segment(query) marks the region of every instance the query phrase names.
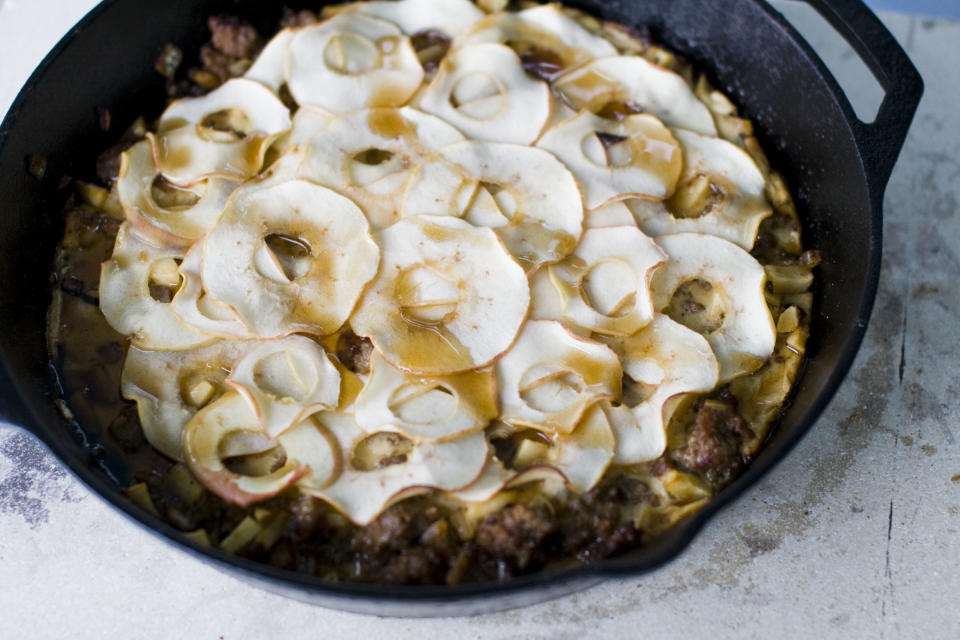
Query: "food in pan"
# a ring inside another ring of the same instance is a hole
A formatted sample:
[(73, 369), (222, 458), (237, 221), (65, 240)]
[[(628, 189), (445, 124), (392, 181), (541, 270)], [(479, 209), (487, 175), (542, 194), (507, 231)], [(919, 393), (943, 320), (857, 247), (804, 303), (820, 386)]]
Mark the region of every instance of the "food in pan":
[(706, 503), (748, 464), (782, 408), (801, 364), (809, 325), (815, 251), (804, 251), (792, 198), (731, 102), (679, 58), (627, 29), (557, 5), (477, 6), (466, 0), (379, 0), (325, 8), (321, 15), (287, 12), (283, 28), (267, 42), (239, 18), (213, 16), (199, 66), (182, 73), (172, 44), (158, 63), (172, 99), (155, 123), (138, 122), (97, 163), (101, 183), (80, 183), (57, 259), (49, 339), (68, 407), (111, 459), (122, 460), (129, 496), (203, 544), (332, 580), (446, 584), (490, 580), (607, 557), (644, 544)]

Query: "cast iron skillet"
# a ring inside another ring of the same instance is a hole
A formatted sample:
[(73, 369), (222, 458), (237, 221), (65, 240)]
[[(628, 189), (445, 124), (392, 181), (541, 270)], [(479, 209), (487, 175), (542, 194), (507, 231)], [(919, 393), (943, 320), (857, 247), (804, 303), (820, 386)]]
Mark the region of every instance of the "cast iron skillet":
[(823, 256), (809, 361), (790, 406), (768, 443), (745, 473), (701, 511), (651, 545), (623, 556), (556, 574), (526, 575), (504, 585), (468, 585), (456, 587), (397, 587), (326, 583), (314, 577), (272, 568), (188, 543), (174, 527), (140, 510), (125, 498), (81, 426), (68, 423), (56, 412), (57, 382), (49, 367), (44, 335), (52, 257), (62, 232), (61, 197), (53, 185), (38, 182), (25, 171), (28, 154), (43, 154), (50, 159), (50, 172), (78, 176), (90, 174), (93, 156), (114, 141), (97, 128), (96, 106), (108, 106), (121, 128), (141, 114), (156, 114), (165, 96), (152, 64), (165, 43), (173, 41), (194, 52), (206, 39), (205, 16), (226, 11), (248, 18), (266, 35), (278, 24), (280, 3), (245, 0), (106, 0), (81, 21), (44, 60), (20, 94), (0, 128), (0, 350), (0, 416), (36, 436), (84, 483), (127, 516), (199, 559), (270, 590), (326, 606), (379, 615), (446, 615), (485, 612), (525, 605), (581, 589), (608, 576), (648, 572), (677, 556), (714, 513), (753, 484), (790, 450), (821, 413), (845, 375), (860, 344), (874, 300), (881, 258), (882, 195), (923, 90), (921, 78), (893, 37), (859, 0), (805, 0), (833, 25), (865, 61), (887, 93), (874, 123), (860, 122), (836, 82), (803, 39), (762, 0), (571, 0), (570, 4), (598, 16), (631, 25), (646, 25), (656, 40), (690, 58), (742, 107), (742, 113), (753, 121), (774, 166), (786, 176), (804, 220), (807, 246), (818, 248)]

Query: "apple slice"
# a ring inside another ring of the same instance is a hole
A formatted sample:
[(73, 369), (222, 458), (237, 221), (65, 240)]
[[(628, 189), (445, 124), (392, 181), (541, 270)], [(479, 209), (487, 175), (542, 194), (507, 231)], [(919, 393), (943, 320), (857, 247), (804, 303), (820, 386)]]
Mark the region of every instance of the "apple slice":
[(479, 503), (488, 501), (501, 491), (516, 486), (538, 481), (559, 480), (581, 492), (589, 491), (600, 480), (613, 459), (616, 441), (608, 419), (598, 403), (588, 409), (574, 431), (569, 434), (553, 434), (549, 436), (550, 444), (535, 444), (538, 452), (522, 470), (507, 469), (493, 455), (489, 458), (483, 472), (477, 480), (467, 487), (450, 494), (454, 498), (467, 503)]
[(305, 147), (314, 137), (327, 130), (337, 118), (337, 116), (322, 108), (315, 105), (302, 105), (293, 116), (292, 127), (289, 138), (290, 147)]
[(709, 137), (681, 129), (673, 131), (683, 150), (684, 168), (674, 195), (664, 203), (632, 200), (627, 203), (643, 230), (653, 236), (685, 232), (705, 233), (726, 239), (747, 250), (753, 247), (760, 222), (772, 213), (771, 207), (765, 196), (766, 179), (754, 160), (741, 148), (722, 139)]
[(630, 335), (649, 323), (653, 317), (650, 286), (652, 271), (667, 258), (655, 242), (634, 226), (588, 228), (571, 256), (547, 269), (554, 284), (560, 292), (563, 300), (563, 317), (572, 324), (604, 334)]
[(617, 226), (637, 226), (637, 223), (630, 209), (625, 201), (615, 201), (590, 211), (585, 212), (584, 227), (587, 228)]
[(545, 432), (569, 434), (575, 429), (587, 407), (602, 399), (614, 399), (619, 397), (621, 370), (617, 355), (605, 345), (578, 337), (557, 321), (530, 320), (525, 325), (513, 347), (496, 363), (501, 409), (501, 419), (513, 425), (528, 426)]
[(172, 187), (177, 194), (194, 203), (189, 204), (160, 206), (153, 195), (153, 188), (161, 173), (154, 162), (151, 143), (145, 140), (136, 144), (121, 155), (121, 161), (117, 182), (117, 193), (127, 220), (136, 229), (138, 234), (158, 244), (186, 248), (208, 231), (220, 216), (227, 200), (236, 187), (236, 182), (219, 178), (210, 178), (189, 187)]
[(668, 401), (681, 394), (712, 391), (718, 382), (719, 366), (710, 345), (703, 336), (661, 314), (657, 314), (651, 324), (630, 337), (611, 337), (602, 339), (620, 356), (624, 372), (635, 385), (626, 385), (621, 405), (615, 407), (605, 404), (605, 409), (616, 434), (617, 444), (614, 464), (633, 464), (654, 460), (663, 454), (666, 444), (665, 427), (669, 420)]
[(403, 207), (403, 216), (423, 214), (462, 217), (475, 225), (493, 227), (514, 257), (532, 271), (542, 264), (559, 260), (570, 253), (579, 240), (583, 222), (583, 205), (575, 179), (566, 167), (547, 151), (518, 145), (470, 140), (449, 145), (440, 151), (442, 160), (421, 166), (413, 176), (407, 190)]
[(455, 128), (440, 119), (412, 108), (376, 109), (355, 111), (339, 118), (309, 140), (304, 161), (299, 172), (299, 176), (333, 189), (351, 199), (363, 210), (374, 229), (386, 227), (398, 220), (404, 191), (413, 169), (421, 164), (437, 149), (465, 139)]
[(680, 75), (651, 63), (639, 56), (612, 56), (596, 59), (557, 78), (553, 87), (571, 107), (579, 111), (585, 109), (598, 113), (611, 104), (623, 104), (629, 106), (631, 111), (653, 115), (670, 127), (681, 127), (716, 137), (717, 132), (712, 115), (708, 109), (697, 97), (689, 85)]
[(412, 36), (416, 34), (431, 31), (438, 31), (453, 39), (486, 15), (471, 0), (373, 0), (362, 2), (355, 2), (341, 6), (329, 8), (336, 13), (362, 13), (395, 24), (406, 34)]
[(149, 351), (132, 346), (128, 349), (121, 375), (121, 393), (123, 397), (135, 401), (145, 437), (150, 444), (167, 456), (176, 460), (183, 460), (181, 441), (183, 427), (198, 410), (229, 390), (225, 378), (238, 360), (258, 343), (237, 341), (219, 341), (194, 350), (171, 352)]
[(719, 383), (724, 383), (740, 375), (756, 371), (773, 352), (776, 336), (774, 324), (764, 296), (766, 278), (764, 268), (750, 254), (731, 242), (712, 236), (694, 233), (682, 233), (656, 237), (656, 242), (668, 255), (669, 261), (654, 273), (652, 284), (654, 308), (703, 335), (709, 343), (719, 363)]
[(529, 305), (529, 293), (526, 276), (491, 230), (476, 227), (456, 218), (437, 216), (412, 216), (378, 232), (375, 237), (382, 250), (382, 264), (379, 274), (367, 291), (351, 319), (351, 326), (358, 335), (368, 336), (386, 359), (397, 368), (426, 375), (448, 375), (486, 366), (510, 347), (523, 322)]
[(253, 335), (246, 327), (233, 309), (209, 298), (204, 290), (201, 276), (202, 264), (202, 243), (197, 243), (187, 251), (179, 268), (182, 284), (170, 303), (171, 308), (180, 320), (188, 326), (206, 334), (226, 339), (253, 339)]
[(229, 392), (197, 412), (186, 425), (183, 432), (182, 443), (185, 461), (192, 474), (209, 490), (228, 502), (241, 506), (245, 506), (276, 496), (310, 471), (288, 455), (282, 467), (264, 475), (245, 475), (231, 471), (224, 464), (222, 454), (224, 441), (238, 433), (245, 434), (242, 442), (256, 445), (249, 451), (239, 450), (230, 452), (236, 456), (251, 453), (261, 453), (269, 443), (259, 442), (266, 439), (260, 430), (257, 419), (246, 402), (238, 393)]
[(419, 100), (419, 107), (449, 122), (472, 139), (511, 143), (524, 145), (533, 143), (539, 136), (550, 115), (551, 95), (547, 84), (526, 75), (518, 55), (508, 47), (498, 44), (479, 44), (449, 52), (440, 65), (437, 75)]
[(340, 394), (340, 374), (321, 346), (306, 336), (294, 335), (269, 341), (252, 350), (239, 361), (226, 381), (244, 397), (259, 420), (262, 429), (270, 438), (276, 438), (319, 410), (337, 408)]
[(585, 412), (580, 422), (571, 434), (556, 434), (553, 439), (554, 443), (546, 455), (545, 462), (559, 471), (574, 488), (582, 492), (588, 491), (593, 488), (603, 475), (613, 460), (616, 442), (611, 426), (600, 404), (595, 404)]
[(501, 462), (494, 457), (490, 456), (480, 476), (472, 483), (462, 489), (452, 492), (447, 492), (449, 496), (461, 502), (470, 505), (478, 505), (489, 501), (502, 491), (536, 482), (542, 482), (545, 486), (551, 483), (554, 487), (561, 488), (566, 484), (566, 479), (557, 468), (543, 464), (532, 466), (520, 471), (505, 468)]
[(419, 87), (423, 77), (423, 70), (407, 36), (395, 24), (358, 13), (345, 13), (299, 30), (290, 42), (287, 63), (287, 84), (292, 95), (299, 104), (313, 104), (337, 114), (364, 108), (399, 107), (406, 103)]
[(160, 118), (158, 132), (147, 136), (151, 141), (156, 165), (165, 178), (178, 185), (190, 185), (210, 177), (221, 177), (233, 180), (244, 180), (260, 172), (266, 151), (275, 139), (292, 127), (289, 111), (270, 89), (256, 81), (236, 77), (203, 97), (180, 99), (171, 104)]
[(106, 320), (116, 331), (130, 337), (133, 345), (145, 349), (168, 351), (192, 349), (215, 341), (215, 337), (195, 330), (181, 322), (171, 307), (172, 292), (180, 287), (180, 279), (177, 262), (184, 256), (180, 249), (159, 248), (138, 237), (126, 222), (120, 226), (111, 258), (102, 264), (100, 282), (100, 308)]
[[(333, 484), (321, 490), (303, 486), (305, 491), (326, 501), (342, 512), (355, 524), (363, 526), (373, 521), (389, 504), (403, 497), (427, 490), (457, 491), (475, 481), (482, 472), (488, 456), (488, 447), (482, 431), (439, 443), (422, 442), (412, 443), (389, 433), (370, 434), (361, 428), (350, 414), (337, 412), (322, 412), (314, 417), (336, 437), (346, 458), (342, 472)], [(387, 443), (383, 451), (377, 451), (376, 440)]]
[(293, 461), (304, 473), (295, 481), (297, 486), (302, 489), (322, 490), (334, 482), (343, 469), (343, 460), (338, 441), (321, 423), (312, 417), (297, 424), (277, 437), (276, 440), (285, 452), (288, 461)]
[(455, 42), (456, 47), (466, 47), (482, 43), (497, 43), (506, 44), (512, 48), (529, 63), (537, 76), (548, 80), (564, 71), (577, 67), (596, 58), (618, 55), (617, 49), (606, 39), (589, 31), (568, 15), (555, 3), (533, 7), (516, 12), (498, 12), (490, 15), (475, 24)]
[(290, 44), (297, 32), (295, 28), (285, 28), (276, 33), (264, 47), (254, 62), (244, 75), (245, 78), (259, 82), (279, 95), (282, 86), (286, 83), (286, 68)]
[(392, 366), (375, 350), (372, 356), (370, 378), (356, 400), (355, 416), (358, 425), (370, 434), (387, 427), (393, 427), (416, 442), (425, 441), (443, 441), (481, 430), (497, 415), (496, 398), (496, 384), (492, 369), (476, 370), (449, 376), (426, 377), (402, 371)]
[(587, 209), (595, 209), (613, 201), (633, 197), (663, 199), (673, 193), (683, 168), (682, 157), (679, 144), (670, 131), (655, 117), (644, 114), (630, 115), (618, 121), (601, 118), (588, 111), (584, 111), (572, 119), (558, 125), (544, 134), (536, 145), (555, 154), (570, 170), (578, 181)]
[[(210, 297), (235, 309), (247, 328), (260, 337), (277, 337), (297, 332), (325, 335), (335, 332), (348, 317), (366, 285), (376, 274), (379, 261), (379, 249), (369, 234), (369, 226), (360, 209), (349, 200), (328, 189), (303, 180), (292, 180), (270, 186), (239, 190), (230, 201), (222, 217), (205, 239), (203, 249), (202, 280)], [(280, 245), (291, 250), (282, 265), (275, 248)]]

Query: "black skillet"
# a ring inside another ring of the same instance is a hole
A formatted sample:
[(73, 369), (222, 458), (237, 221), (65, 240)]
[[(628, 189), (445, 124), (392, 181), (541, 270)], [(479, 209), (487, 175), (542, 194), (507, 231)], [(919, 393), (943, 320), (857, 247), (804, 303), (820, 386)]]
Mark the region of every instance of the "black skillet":
[(804, 40), (762, 0), (573, 0), (569, 3), (598, 16), (631, 25), (645, 25), (656, 40), (688, 57), (741, 106), (743, 115), (753, 120), (773, 165), (787, 177), (805, 223), (806, 243), (823, 255), (809, 362), (790, 407), (764, 449), (743, 475), (700, 512), (651, 545), (617, 558), (553, 574), (526, 575), (504, 585), (486, 584), (455, 587), (397, 587), (327, 583), (312, 576), (283, 571), (188, 543), (176, 528), (134, 507), (110, 478), (98, 450), (78, 425), (65, 422), (54, 407), (58, 387), (49, 367), (44, 335), (52, 257), (62, 230), (60, 191), (28, 175), (26, 158), (33, 153), (49, 157), (50, 171), (79, 177), (90, 174), (95, 153), (114, 142), (97, 127), (97, 106), (110, 107), (114, 122), (124, 126), (140, 114), (156, 114), (165, 97), (153, 64), (165, 42), (176, 42), (189, 52), (206, 40), (205, 17), (218, 12), (235, 13), (252, 21), (263, 34), (273, 32), (283, 3), (246, 0), (106, 0), (74, 27), (45, 59), (23, 89), (0, 128), (0, 416), (37, 437), (87, 486), (134, 520), (199, 559), (270, 590), (338, 609), (383, 615), (462, 615), (521, 606), (578, 590), (609, 576), (646, 573), (676, 557), (717, 510), (751, 486), (792, 448), (821, 413), (843, 379), (859, 347), (873, 304), (880, 266), (883, 193), (922, 93), (922, 80), (899, 45), (860, 0), (804, 0), (830, 22), (864, 60), (886, 92), (874, 123), (859, 122), (842, 90)]

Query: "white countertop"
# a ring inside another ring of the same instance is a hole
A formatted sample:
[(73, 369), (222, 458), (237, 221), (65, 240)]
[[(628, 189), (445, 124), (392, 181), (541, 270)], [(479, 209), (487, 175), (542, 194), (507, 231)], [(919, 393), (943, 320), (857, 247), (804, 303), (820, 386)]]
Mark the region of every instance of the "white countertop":
[[(0, 425), (0, 638), (337, 638), (485, 638), (682, 637), (960, 638), (960, 454), (955, 433), (960, 427), (960, 300), (954, 283), (960, 272), (960, 112), (956, 105), (960, 76), (960, 23), (882, 12), (881, 17), (906, 48), (926, 80), (926, 95), (886, 196), (885, 259), (877, 305), (865, 343), (851, 374), (826, 412), (792, 454), (751, 491), (719, 514), (678, 560), (648, 576), (610, 581), (582, 593), (525, 609), (465, 619), (379, 619), (321, 609), (266, 593), (202, 565), (133, 525), (80, 485), (29, 437)], [(0, 0), (0, 114), (49, 47), (95, 2), (90, 0)], [(838, 60), (839, 72), (861, 83), (850, 60), (816, 26), (806, 33), (822, 53)]]

